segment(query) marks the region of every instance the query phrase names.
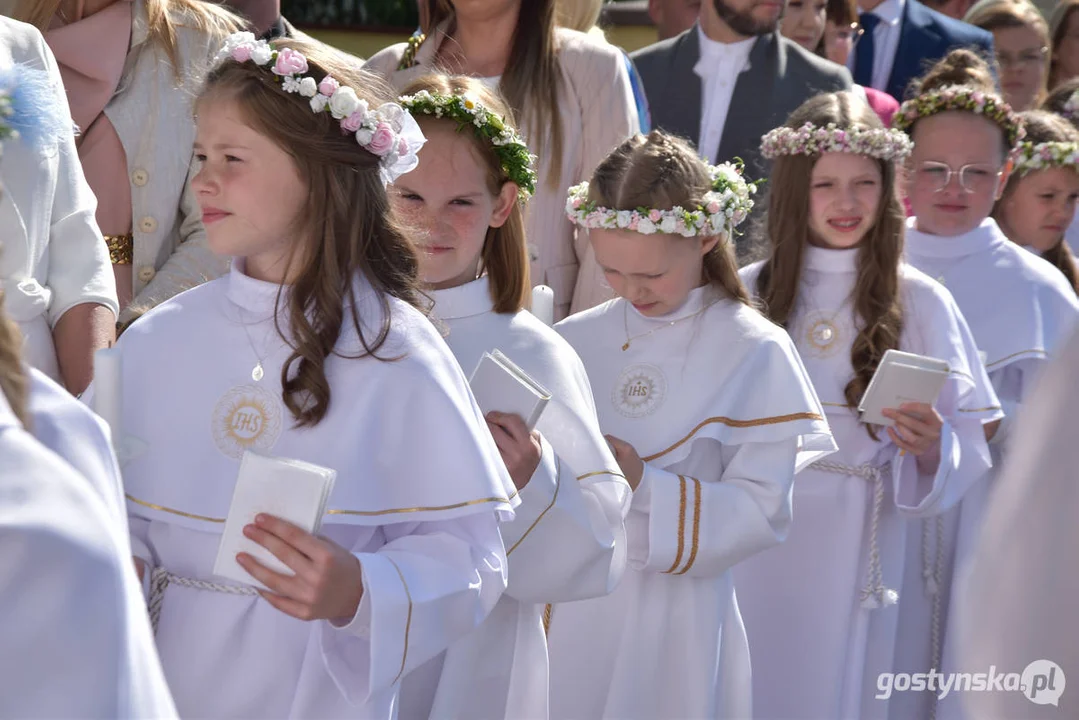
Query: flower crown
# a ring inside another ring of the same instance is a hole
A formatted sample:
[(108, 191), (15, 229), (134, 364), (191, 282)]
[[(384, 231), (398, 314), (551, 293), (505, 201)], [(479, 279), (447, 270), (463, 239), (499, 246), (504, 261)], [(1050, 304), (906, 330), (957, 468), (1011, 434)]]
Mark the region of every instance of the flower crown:
[(859, 128), (841, 129), (834, 123), (821, 126), (808, 122), (798, 128), (779, 127), (763, 136), (761, 146), (762, 155), (770, 160), (783, 155), (816, 155), (832, 152), (848, 153), (867, 156), (890, 161), (901, 160), (911, 153), (913, 145), (909, 137), (901, 131), (879, 128)]
[(1025, 136), (1022, 120), (1000, 96), (961, 85), (945, 87), (925, 93), (903, 103), (893, 119), (893, 128), (909, 133), (916, 121), (945, 111), (966, 111), (981, 115), (999, 125), (1005, 134), (1009, 145), (1015, 147)]
[(1047, 142), (1041, 143), (1021, 142), (1015, 155), (1014, 164), (1015, 171), (1022, 175), (1034, 171), (1055, 168), (1068, 167), (1079, 170), (1079, 143), (1073, 142)]
[(213, 61), (215, 66), (229, 59), (239, 63), (252, 62), (259, 66), (269, 68), (286, 93), (294, 93), (310, 99), (309, 104), (314, 113), (330, 112), (339, 121), (343, 133), (354, 134), (359, 145), (380, 159), (380, 176), (384, 184), (389, 184), (418, 165), (417, 154), (425, 139), (414, 119), (397, 103), (385, 103), (373, 109), (351, 89), (327, 74), (319, 83), (308, 74), (308, 62), (304, 55), (290, 48), (275, 49), (266, 41), (257, 39), (250, 31), (231, 34)]
[(535, 192), (537, 176), (533, 167), (536, 159), (518, 133), (506, 124), (504, 119), (492, 113), (469, 94), (455, 95), (444, 95), (422, 90), (415, 94), (398, 97), (398, 102), (413, 115), (425, 115), (457, 121), (459, 131), (470, 125), (479, 138), (491, 143), (506, 176), (518, 186), (520, 199), (525, 200)]
[(677, 206), (667, 210), (640, 207), (634, 210), (616, 210), (599, 206), (589, 198), (589, 182), (584, 182), (569, 189), (566, 210), (569, 219), (580, 227), (596, 229), (624, 229), (647, 235), (657, 233), (678, 234), (684, 237), (692, 237), (697, 235), (729, 237), (735, 228), (745, 220), (754, 205), (751, 195), (756, 192), (756, 183), (747, 182), (742, 175), (743, 166), (741, 161), (709, 167), (713, 188), (704, 195), (702, 203), (693, 211)]

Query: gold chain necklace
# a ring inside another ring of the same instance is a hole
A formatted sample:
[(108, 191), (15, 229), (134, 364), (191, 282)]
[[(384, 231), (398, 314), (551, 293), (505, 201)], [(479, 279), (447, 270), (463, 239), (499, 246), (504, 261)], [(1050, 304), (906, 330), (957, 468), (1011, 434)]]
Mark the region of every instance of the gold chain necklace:
[(628, 325), (628, 310), (629, 302), (624, 300), (624, 326), (627, 339), (621, 348), (623, 352), (628, 350), (631, 345), (632, 341), (648, 336), (657, 331), (668, 328), (676, 324), (700, 315), (719, 302), (718, 298), (699, 310), (687, 316), (666, 322), (646, 332), (634, 336), (630, 336)]

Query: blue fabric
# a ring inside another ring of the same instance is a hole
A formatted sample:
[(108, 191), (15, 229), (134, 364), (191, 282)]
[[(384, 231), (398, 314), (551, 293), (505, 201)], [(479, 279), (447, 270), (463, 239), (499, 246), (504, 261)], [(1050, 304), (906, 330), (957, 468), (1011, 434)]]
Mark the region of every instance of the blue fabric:
[(855, 64), (854, 83), (866, 87), (872, 87), (872, 83), (874, 59), (874, 31), (882, 19), (870, 12), (859, 15), (859, 21), (864, 31), (858, 39), (855, 49)]
[(630, 57), (623, 50), (623, 55), (627, 68), (639, 118), (640, 131), (643, 135), (649, 133), (651, 128), (651, 121), (649, 108), (647, 99), (642, 81)]
[(42, 148), (47, 147), (65, 134), (73, 134), (75, 130), (73, 122), (69, 114), (63, 111), (48, 73), (44, 70), (21, 64), (0, 70), (0, 86), (10, 94), (12, 115), (4, 121), (19, 134), (20, 141), (32, 147)]

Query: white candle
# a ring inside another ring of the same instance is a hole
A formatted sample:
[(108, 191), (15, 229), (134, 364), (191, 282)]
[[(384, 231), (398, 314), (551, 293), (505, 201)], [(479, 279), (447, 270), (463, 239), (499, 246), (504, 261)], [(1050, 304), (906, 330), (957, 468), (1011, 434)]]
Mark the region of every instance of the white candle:
[(532, 295), (532, 304), (531, 311), (535, 316), (548, 325), (553, 325), (554, 321), (554, 296), (553, 291), (550, 287), (543, 285), (539, 285), (533, 288)]
[(94, 356), (93, 409), (110, 427), (114, 448), (122, 437), (121, 424), (122, 397), (121, 354), (118, 348), (106, 348), (96, 351)]

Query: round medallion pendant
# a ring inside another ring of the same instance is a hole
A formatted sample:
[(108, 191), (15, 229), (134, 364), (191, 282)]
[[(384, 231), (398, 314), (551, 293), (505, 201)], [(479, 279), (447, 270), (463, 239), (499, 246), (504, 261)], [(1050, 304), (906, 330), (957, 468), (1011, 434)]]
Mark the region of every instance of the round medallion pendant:
[(661, 370), (656, 366), (645, 364), (639, 364), (624, 368), (612, 390), (612, 402), (617, 411), (626, 417), (635, 418), (643, 417), (653, 412), (662, 404), (667, 392), (667, 381)]
[(269, 450), (276, 442), (282, 430), (282, 403), (278, 397), (260, 386), (246, 385), (230, 389), (216, 404), (212, 419), (212, 434), (219, 450), (228, 457), (239, 458), (247, 449)]
[(820, 313), (815, 313), (805, 320), (804, 344), (803, 349), (806, 354), (816, 357), (829, 357), (835, 354), (840, 348), (843, 333), (832, 317), (825, 316)]

